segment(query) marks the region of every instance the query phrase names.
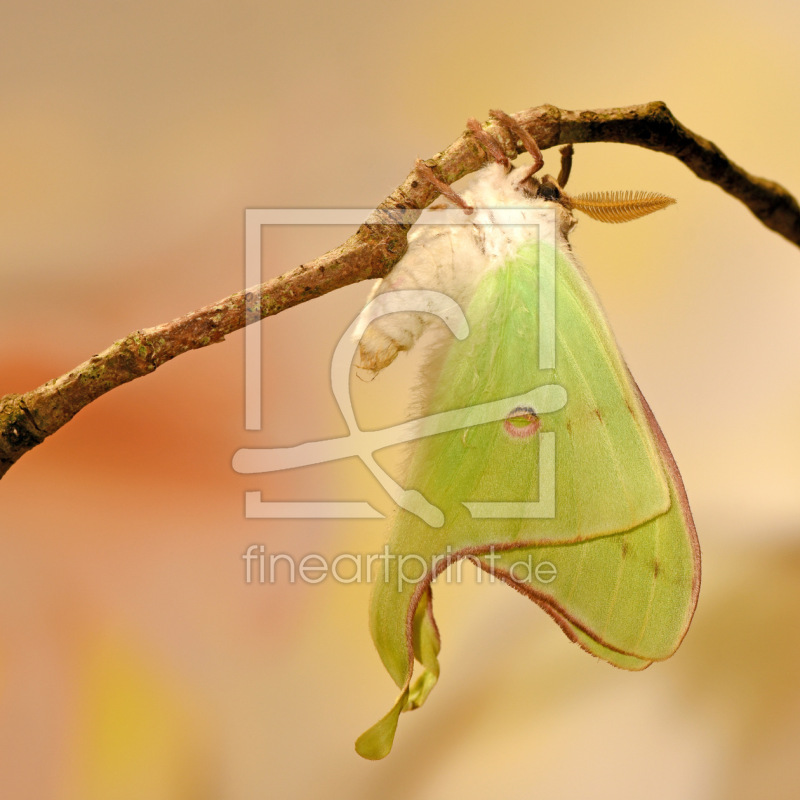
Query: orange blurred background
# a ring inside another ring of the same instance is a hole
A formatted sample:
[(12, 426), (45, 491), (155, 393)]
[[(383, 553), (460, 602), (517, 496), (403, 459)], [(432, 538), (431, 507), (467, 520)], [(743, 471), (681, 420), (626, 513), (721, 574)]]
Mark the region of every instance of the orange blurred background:
[[(4, 797), (37, 799), (327, 797), (785, 798), (797, 796), (800, 715), (800, 253), (713, 185), (701, 182), (676, 160), (625, 145), (578, 146), (571, 189), (653, 189), (679, 198), (677, 207), (623, 228), (582, 221), (572, 239), (606, 307), (626, 359), (667, 435), (683, 474), (703, 547), (703, 587), (694, 623), (677, 656), (640, 674), (617, 671), (580, 651), (535, 607), (501, 585), (443, 585), (435, 594), (443, 641), (441, 682), (424, 709), (402, 718), (394, 751), (383, 763), (367, 763), (354, 754), (353, 739), (388, 709), (396, 694), (368, 638), (367, 583), (245, 584), (242, 554), (251, 543), (294, 555), (379, 552), (386, 533), (383, 522), (245, 520), (244, 491), (257, 489), (271, 499), (367, 500), (387, 514), (392, 506), (363, 465), (353, 459), (266, 476), (236, 475), (230, 461), (237, 448), (287, 445), (346, 433), (328, 382), (331, 352), (367, 295), (368, 284), (352, 286), (269, 319), (263, 327), (264, 430), (244, 431), (244, 334), (191, 354), (101, 398), (14, 467), (0, 484), (0, 778)], [(394, 5), (169, 2), (5, 4), (0, 55), (0, 394), (25, 391), (64, 372), (133, 330), (157, 324), (243, 288), (245, 208), (252, 207), (372, 207), (402, 181), (416, 157), (429, 157), (460, 135), (467, 117), (549, 103), (571, 109), (665, 100), (678, 118), (752, 172), (800, 191), (798, 9), (788, 4), (677, 0), (667, 8), (618, 2), (557, 4), (407, 3)], [(375, 428), (404, 418), (415, 359), (409, 356), (371, 384), (352, 384), (360, 421)], [(337, 245), (351, 228), (277, 229), (264, 234), (264, 275), (277, 275)]]

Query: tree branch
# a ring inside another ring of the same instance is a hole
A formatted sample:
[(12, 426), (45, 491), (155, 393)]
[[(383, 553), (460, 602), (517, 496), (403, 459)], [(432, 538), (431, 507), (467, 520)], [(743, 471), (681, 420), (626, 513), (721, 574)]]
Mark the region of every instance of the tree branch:
[[(130, 334), (62, 376), (24, 394), (13, 394), (0, 398), (0, 478), (22, 456), (69, 421), (79, 410), (115, 387), (148, 374), (179, 354), (222, 341), (226, 335), (243, 327), (248, 322), (276, 314), (295, 305), (357, 281), (385, 276), (406, 250), (406, 233), (423, 209), (435, 199), (436, 191), (413, 170), (401, 185), (378, 206), (374, 215), (349, 239), (330, 252), (275, 279), (236, 294), (167, 323)], [(567, 143), (614, 142), (638, 145), (677, 157), (702, 180), (709, 180), (744, 203), (762, 223), (800, 247), (800, 208), (793, 196), (777, 183), (753, 176), (729, 160), (716, 145), (686, 129), (661, 101), (643, 105), (601, 110), (567, 111), (548, 105), (528, 109), (512, 116), (533, 136), (542, 150)], [(451, 145), (426, 163), (448, 184), (482, 167), (489, 158), (472, 132), (467, 131)], [(492, 121), (485, 129), (497, 139), (511, 159), (523, 150), (506, 128)]]

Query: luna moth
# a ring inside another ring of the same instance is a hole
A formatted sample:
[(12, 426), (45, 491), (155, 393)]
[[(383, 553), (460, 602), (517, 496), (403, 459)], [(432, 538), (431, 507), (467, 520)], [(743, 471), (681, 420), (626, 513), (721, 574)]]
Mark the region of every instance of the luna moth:
[[(674, 654), (692, 620), (700, 585), (699, 545), (682, 480), (662, 432), (623, 359), (598, 300), (568, 241), (576, 207), (599, 219), (614, 222), (635, 218), (675, 201), (657, 194), (631, 193), (569, 197), (563, 189), (571, 163), (571, 150), (562, 154), (560, 179), (534, 176), (543, 163), (537, 146), (510, 118), (496, 114), (534, 156), (533, 168), (512, 168), (492, 139), (473, 122), (470, 129), (496, 159), (474, 175), (459, 196), (424, 168), (419, 169), (451, 202), (473, 212), (468, 225), (427, 226), (411, 233), (407, 253), (373, 291), (373, 296), (408, 288), (437, 290), (451, 297), (464, 309), (471, 333), (460, 342), (442, 330), (424, 368), (426, 387), (419, 432), (409, 463), (405, 482), (443, 512), (444, 523), (436, 527), (404, 507), (397, 510), (388, 541), (389, 558), (376, 573), (370, 612), (371, 634), (383, 663), (401, 692), (391, 710), (356, 741), (357, 753), (372, 760), (389, 754), (401, 712), (421, 707), (439, 678), (440, 637), (433, 615), (431, 582), (450, 563), (467, 557), (534, 601), (583, 649), (616, 667), (637, 671)], [(431, 315), (403, 312), (382, 317), (364, 326), (359, 347), (360, 368), (375, 374), (437, 324)], [(566, 401), (555, 411), (509, 403), (506, 419), (433, 435), (425, 429), (425, 416), (457, 408), (469, 408), (553, 386), (564, 388)], [(542, 308), (542, 297), (555, 297), (550, 308)], [(415, 659), (422, 671), (412, 682)]]

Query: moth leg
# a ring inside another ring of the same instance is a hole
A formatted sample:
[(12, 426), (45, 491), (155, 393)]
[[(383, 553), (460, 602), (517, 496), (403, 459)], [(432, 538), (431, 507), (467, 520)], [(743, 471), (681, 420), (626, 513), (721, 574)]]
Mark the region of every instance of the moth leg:
[(475, 118), (469, 118), (467, 121), (467, 127), (483, 148), (496, 162), (502, 164), (508, 173), (511, 167), (511, 162), (496, 139), (487, 132)]
[(544, 161), (542, 154), (533, 136), (529, 133), (514, 119), (509, 115), (502, 111), (498, 110), (490, 110), (489, 115), (500, 124), (516, 136), (522, 143), (524, 148), (533, 158), (534, 162), (530, 170), (530, 175), (534, 174), (542, 168)]
[(444, 181), (437, 176), (433, 171), (430, 166), (420, 159), (417, 159), (415, 166), (417, 172), (421, 177), (427, 181), (442, 195), (446, 197), (456, 205), (464, 210), (466, 214), (472, 214), (474, 209), (470, 206)]
[(559, 174), (557, 180), (558, 185), (563, 189), (568, 181), (571, 172), (574, 150), (572, 143), (560, 148), (561, 164)]

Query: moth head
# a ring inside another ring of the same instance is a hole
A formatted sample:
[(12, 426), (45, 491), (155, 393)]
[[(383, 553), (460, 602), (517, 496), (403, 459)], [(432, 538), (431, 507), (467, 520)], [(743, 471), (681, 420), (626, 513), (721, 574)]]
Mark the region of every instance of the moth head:
[(572, 207), (569, 202), (569, 197), (558, 180), (549, 175), (538, 177), (525, 169), (521, 169), (518, 184), (518, 189), (531, 199), (554, 204), (556, 211), (558, 230), (566, 237), (578, 221), (572, 212)]
[(573, 149), (571, 144), (561, 148), (561, 168), (557, 180), (548, 174), (538, 178), (531, 169), (522, 169), (518, 182), (519, 188), (530, 197), (555, 203), (561, 210), (559, 214), (559, 222), (562, 233), (567, 234), (577, 221), (571, 211), (578, 210), (599, 221), (616, 223), (634, 220), (675, 203), (675, 199), (656, 192), (630, 191), (590, 192), (577, 195), (570, 195), (564, 190), (572, 168)]

